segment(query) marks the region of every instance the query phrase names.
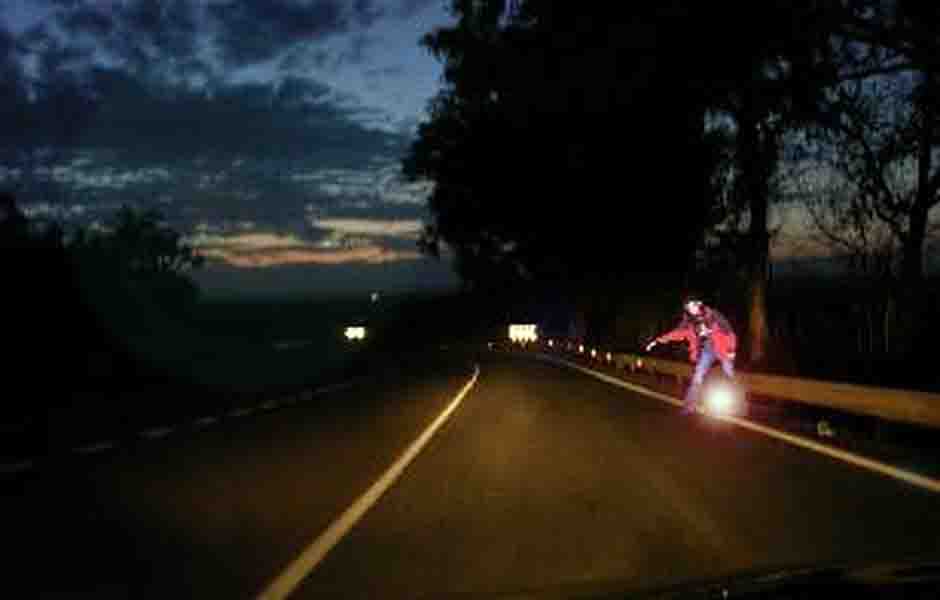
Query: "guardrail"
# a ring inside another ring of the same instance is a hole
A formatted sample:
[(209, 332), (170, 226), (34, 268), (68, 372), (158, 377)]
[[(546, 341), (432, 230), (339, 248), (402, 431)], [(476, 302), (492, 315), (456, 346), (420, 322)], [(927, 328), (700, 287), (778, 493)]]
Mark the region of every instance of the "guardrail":
[[(738, 376), (750, 393), (856, 414), (875, 417), (891, 421), (930, 427), (940, 428), (940, 394), (890, 388), (884, 388), (826, 381), (755, 373), (739, 372)], [(693, 370), (690, 364), (642, 355), (609, 352), (601, 349), (563, 340), (545, 340), (538, 343), (539, 350), (571, 355), (619, 370), (638, 371), (675, 377), (680, 380), (690, 378)]]

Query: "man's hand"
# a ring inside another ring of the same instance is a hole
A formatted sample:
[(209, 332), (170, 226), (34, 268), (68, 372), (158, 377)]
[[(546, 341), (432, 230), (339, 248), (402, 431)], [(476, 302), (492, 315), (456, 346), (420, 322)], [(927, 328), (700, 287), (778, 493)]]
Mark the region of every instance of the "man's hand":
[(658, 341), (654, 339), (648, 343), (646, 347), (646, 351), (649, 352), (652, 348), (658, 344)]

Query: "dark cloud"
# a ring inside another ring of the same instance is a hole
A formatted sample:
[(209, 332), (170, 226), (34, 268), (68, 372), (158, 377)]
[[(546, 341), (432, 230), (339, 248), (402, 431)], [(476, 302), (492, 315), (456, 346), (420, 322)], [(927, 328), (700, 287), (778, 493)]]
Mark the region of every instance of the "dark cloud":
[(347, 44), (344, 48), (336, 50), (304, 46), (297, 46), (284, 54), (278, 65), (279, 71), (287, 73), (298, 73), (314, 71), (325, 71), (336, 72), (341, 66), (356, 66), (361, 67), (368, 64), (372, 57), (369, 52), (378, 42), (377, 38), (363, 33), (358, 33), (349, 37)]
[(278, 86), (275, 92), (276, 102), (282, 106), (291, 110), (303, 110), (305, 106), (326, 100), (331, 91), (329, 86), (318, 81), (296, 77), (288, 77)]
[(282, 58), (278, 66), (279, 71), (286, 73), (308, 72), (312, 70), (321, 70), (332, 69), (336, 67), (338, 63), (336, 56), (328, 50), (324, 48), (313, 48), (305, 46), (296, 46), (287, 52)]
[(348, 0), (321, 0), (303, 3), (290, 0), (240, 0), (236, 2), (211, 5), (209, 11), (219, 24), (219, 41), (223, 57), (229, 65), (237, 66), (267, 60), (276, 56), (298, 42), (322, 40), (336, 34), (349, 32), (356, 27), (369, 27), (384, 14), (382, 9), (376, 6), (373, 0), (358, 0), (350, 6)]
[(323, 153), (338, 155), (363, 152), (384, 145), (384, 135), (364, 129), (354, 121), (354, 113), (328, 102), (329, 87), (319, 82), (297, 78), (288, 79), (278, 87), (256, 84), (221, 86), (210, 94), (179, 88), (162, 89), (147, 85), (118, 71), (98, 71), (93, 82), (101, 97), (98, 118), (88, 127), (85, 140), (89, 145), (129, 149), (144, 154), (193, 155), (209, 153), (274, 156), (289, 156)]
[[(126, 68), (145, 78), (154, 77), (178, 77), (180, 72), (188, 73), (201, 61), (197, 54), (199, 39), (202, 29), (196, 3), (185, 0), (133, 0), (105, 5), (93, 0), (58, 2), (59, 9), (55, 14), (56, 24), (70, 39), (81, 41), (89, 40), (126, 64)], [(208, 66), (200, 64), (200, 70), (205, 70)]]
[(390, 66), (388, 67), (368, 69), (364, 71), (364, 75), (369, 78), (392, 77), (396, 77), (405, 74), (405, 69), (401, 66)]
[(401, 18), (409, 18), (422, 11), (429, 6), (435, 4), (442, 5), (445, 0), (401, 0), (401, 2), (398, 13)]
[(17, 41), (14, 35), (8, 30), (4, 26), (2, 22), (0, 22), (0, 61), (14, 60), (17, 47)]
[(369, 27), (385, 15), (385, 8), (375, 5), (375, 0), (356, 0), (354, 6), (354, 13), (358, 22), (365, 27)]
[(67, 32), (74, 34), (86, 34), (98, 37), (108, 36), (114, 31), (116, 24), (114, 18), (109, 14), (93, 6), (78, 6), (73, 9), (62, 13), (59, 17), (59, 25)]
[(340, 62), (346, 64), (361, 65), (367, 62), (367, 52), (370, 47), (374, 46), (377, 40), (373, 37), (360, 33), (352, 37), (348, 49), (340, 55)]
[(17, 40), (17, 46), (18, 50), (21, 54), (35, 51), (42, 48), (53, 40), (53, 38), (46, 23), (40, 23), (28, 29), (21, 34)]
[(14, 132), (15, 124), (20, 118), (19, 110), (25, 98), (25, 89), (24, 74), (18, 59), (17, 41), (11, 32), (7, 31), (0, 22), (0, 98), (4, 98), (0, 105), (0, 135), (7, 136)]
[[(378, 20), (387, 16), (407, 18), (423, 10), (437, 0), (405, 0), (389, 9), (373, 0), (217, 0), (207, 3), (184, 0), (129, 0), (107, 3), (96, 0), (50, 0), (57, 8), (55, 15), (57, 27), (75, 40), (91, 40), (126, 64), (126, 68), (145, 78), (176, 80), (191, 74), (198, 74), (202, 80), (211, 79), (208, 57), (199, 55), (200, 46), (208, 42), (213, 44), (225, 67), (235, 68), (279, 58), (280, 71), (296, 73), (304, 69), (334, 70), (343, 65), (361, 65), (367, 62), (368, 51), (377, 41), (364, 32)], [(308, 42), (323, 42), (336, 34), (354, 33), (345, 49), (332, 51), (311, 46)], [(48, 30), (36, 31), (37, 36), (49, 36)]]
[(139, 35), (138, 42), (149, 43), (162, 54), (177, 57), (192, 56), (196, 49), (196, 36), (199, 30), (194, 4), (186, 0), (145, 0), (126, 3), (119, 14), (125, 30), (131, 35)]

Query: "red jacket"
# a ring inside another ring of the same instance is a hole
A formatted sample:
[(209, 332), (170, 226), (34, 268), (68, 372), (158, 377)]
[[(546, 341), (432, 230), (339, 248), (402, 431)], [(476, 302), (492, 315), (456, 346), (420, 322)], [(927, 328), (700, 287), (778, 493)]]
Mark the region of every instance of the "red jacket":
[(709, 328), (713, 347), (720, 360), (733, 360), (736, 354), (737, 338), (728, 321), (719, 311), (706, 306), (702, 306), (703, 314), (700, 320), (686, 315), (678, 327), (656, 338), (657, 343), (676, 341), (686, 341), (689, 345), (689, 356), (692, 363), (697, 362), (700, 351), (701, 340), (696, 328), (703, 326)]

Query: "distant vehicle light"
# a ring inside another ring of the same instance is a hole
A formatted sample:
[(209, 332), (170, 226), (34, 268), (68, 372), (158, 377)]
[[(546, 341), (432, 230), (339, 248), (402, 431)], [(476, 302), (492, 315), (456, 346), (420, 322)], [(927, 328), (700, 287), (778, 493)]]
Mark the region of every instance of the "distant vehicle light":
[(583, 345), (579, 345), (578, 348), (578, 352), (583, 354), (584, 352), (584, 347)]
[(553, 348), (554, 344), (553, 340), (548, 340), (548, 346)]
[(510, 341), (523, 343), (530, 342), (536, 342), (538, 339), (537, 330), (537, 326), (533, 324), (513, 324), (509, 326), (508, 336)]
[(607, 352), (606, 357), (607, 362), (612, 362), (612, 354), (611, 352)]
[(719, 417), (733, 415), (738, 413), (741, 407), (741, 402), (740, 393), (734, 384), (724, 381), (712, 384), (706, 387), (705, 394), (705, 406), (706, 412), (710, 415)]
[(636, 368), (643, 368), (644, 362), (643, 360), (638, 358), (636, 361)]
[(596, 349), (592, 349), (590, 353), (592, 358), (596, 358), (597, 356), (597, 351)]
[(346, 339), (351, 341), (364, 340), (366, 336), (366, 328), (361, 326), (351, 326), (345, 328), (345, 335)]

